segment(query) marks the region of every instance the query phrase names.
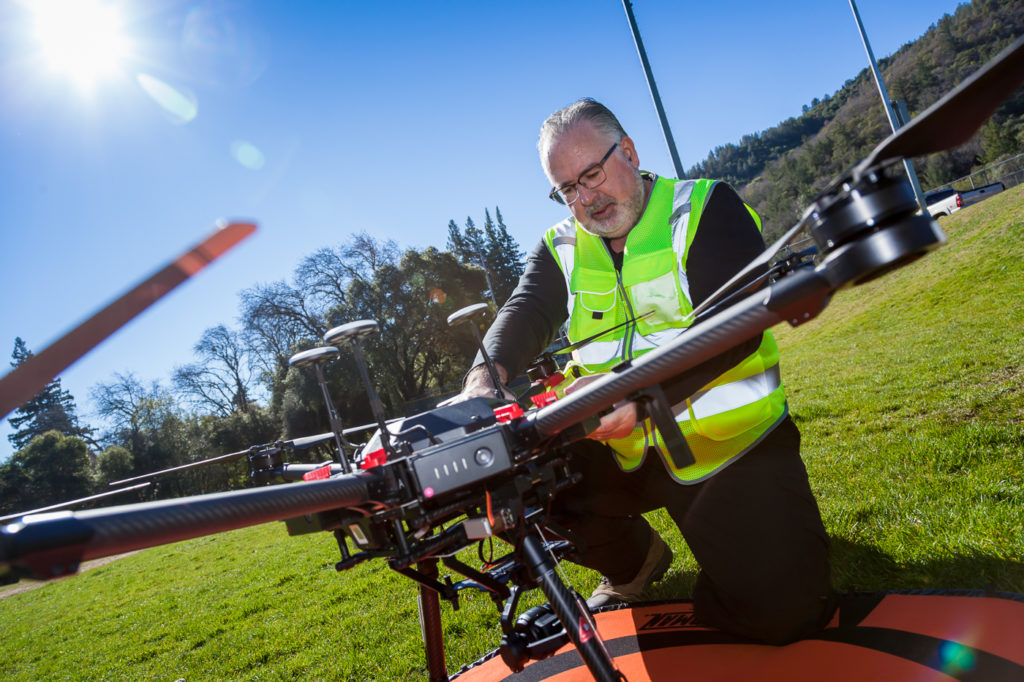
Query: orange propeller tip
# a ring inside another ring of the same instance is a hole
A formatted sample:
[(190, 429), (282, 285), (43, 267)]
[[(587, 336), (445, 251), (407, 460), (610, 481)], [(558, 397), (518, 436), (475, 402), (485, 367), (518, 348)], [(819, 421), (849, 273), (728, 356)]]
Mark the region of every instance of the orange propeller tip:
[(233, 220), (221, 219), (215, 222), (215, 226), (220, 230), (229, 230), (235, 232), (240, 232), (248, 235), (257, 230), (257, 223), (249, 220)]

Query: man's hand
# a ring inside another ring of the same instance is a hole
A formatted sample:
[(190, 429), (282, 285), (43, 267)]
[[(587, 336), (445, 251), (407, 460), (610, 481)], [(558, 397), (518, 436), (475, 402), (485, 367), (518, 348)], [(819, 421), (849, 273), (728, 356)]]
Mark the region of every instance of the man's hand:
[[(480, 397), (496, 399), (495, 388), (485, 365), (478, 365), (468, 373), (461, 393), (438, 404), (439, 407), (453, 404), (475, 398)], [(508, 371), (496, 362), (495, 366), (502, 383), (501, 389), (503, 398), (514, 401), (516, 397), (503, 385), (508, 379)]]
[[(601, 441), (619, 439), (628, 437), (636, 427), (638, 415), (636, 404), (630, 401), (622, 401), (614, 406), (614, 410), (609, 414), (602, 416), (598, 428), (588, 434), (588, 438)], [(594, 374), (579, 378), (566, 388), (565, 393), (570, 394), (580, 389), (605, 375), (606, 374)]]

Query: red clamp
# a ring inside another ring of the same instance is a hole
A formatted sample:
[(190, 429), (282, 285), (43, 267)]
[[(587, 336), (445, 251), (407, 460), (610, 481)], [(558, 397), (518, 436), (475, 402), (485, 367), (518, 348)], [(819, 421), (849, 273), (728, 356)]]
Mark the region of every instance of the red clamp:
[(545, 378), (542, 381), (543, 385), (548, 388), (551, 388), (558, 385), (564, 381), (564, 376), (561, 372), (557, 372)]
[(517, 403), (513, 403), (496, 409), (495, 408), (494, 413), (498, 422), (503, 423), (507, 423), (519, 417), (523, 416), (524, 413), (521, 407)]
[(302, 480), (309, 481), (327, 479), (331, 477), (331, 465), (328, 463), (323, 466), (305, 473), (302, 477)]
[(385, 463), (387, 459), (387, 452), (382, 448), (375, 451), (365, 454), (360, 465), (361, 469), (365, 470), (379, 466)]
[(558, 396), (554, 390), (536, 395), (531, 397), (531, 401), (539, 408), (544, 407), (556, 401)]

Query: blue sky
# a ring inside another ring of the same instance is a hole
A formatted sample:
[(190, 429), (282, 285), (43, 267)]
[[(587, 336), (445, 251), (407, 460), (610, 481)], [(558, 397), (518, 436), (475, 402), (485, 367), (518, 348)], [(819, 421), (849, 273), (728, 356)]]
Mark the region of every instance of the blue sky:
[[(0, 348), (7, 359), (17, 335), (37, 351), (208, 233), (220, 218), (247, 218), (260, 224), (258, 233), (143, 314), (61, 376), (86, 422), (95, 424), (88, 390), (118, 372), (134, 371), (142, 380), (168, 382), (173, 367), (192, 361), (191, 347), (208, 326), (236, 323), (240, 289), (288, 277), (303, 256), (363, 230), (406, 247), (445, 246), (448, 220), (482, 219), (485, 207), (499, 206), (511, 233), (526, 250), (565, 210), (550, 201), (535, 151), (537, 129), (547, 114), (581, 96), (593, 96), (613, 108), (636, 141), (643, 167), (671, 175), (671, 164), (620, 0), (508, 2), (318, 2), (124, 0), (104, 3), (120, 16), (118, 35), (101, 41), (106, 50), (123, 38), (123, 49), (91, 82), (81, 75), (83, 53), (54, 60), (31, 4), (15, 0), (0, 5), (0, 292)], [(787, 3), (634, 1), (633, 7), (685, 168), (699, 162), (714, 148), (799, 114), (804, 103), (833, 92), (868, 64), (847, 0), (797, 0)], [(957, 7), (954, 0), (861, 0), (858, 6), (877, 57), (887, 56)], [(0, 430), (0, 460), (10, 455), (6, 420)], [(91, 19), (85, 15), (74, 24), (80, 38)]]

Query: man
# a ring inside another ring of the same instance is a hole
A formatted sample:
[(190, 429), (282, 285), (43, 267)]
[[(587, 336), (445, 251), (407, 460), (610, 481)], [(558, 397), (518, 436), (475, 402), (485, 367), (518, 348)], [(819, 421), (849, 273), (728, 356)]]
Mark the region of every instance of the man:
[[(672, 552), (640, 514), (666, 507), (701, 567), (693, 593), (696, 615), (710, 625), (772, 643), (787, 642), (821, 628), (831, 611), (827, 536), (799, 454), (799, 433), (788, 415), (774, 340), (767, 331), (670, 380), (663, 387), (696, 462), (677, 466), (659, 435), (634, 403), (619, 404), (584, 441), (573, 444), (571, 463), (583, 479), (556, 499), (555, 520), (573, 532), (578, 562), (604, 575), (587, 604), (593, 607), (636, 599), (671, 566)], [(586, 371), (599, 374), (676, 336), (692, 324), (692, 310), (764, 249), (758, 221), (729, 186), (713, 181), (673, 181), (640, 171), (637, 149), (610, 110), (586, 98), (552, 114), (542, 126), (538, 145), (543, 168), (552, 186), (551, 198), (567, 206), (572, 216), (550, 229), (531, 253), (517, 289), (502, 308), (484, 341), (504, 383), (516, 375), (548, 344), (567, 317), (569, 340), (576, 341), (607, 329), (607, 334), (577, 351)], [(461, 398), (495, 395), (486, 367), (478, 365), (468, 372)], [(587, 375), (569, 390), (594, 378)]]

